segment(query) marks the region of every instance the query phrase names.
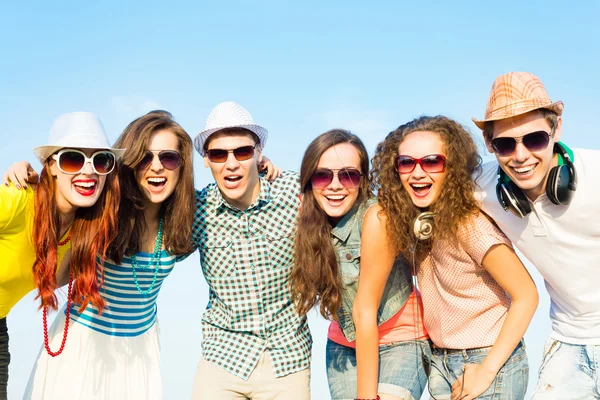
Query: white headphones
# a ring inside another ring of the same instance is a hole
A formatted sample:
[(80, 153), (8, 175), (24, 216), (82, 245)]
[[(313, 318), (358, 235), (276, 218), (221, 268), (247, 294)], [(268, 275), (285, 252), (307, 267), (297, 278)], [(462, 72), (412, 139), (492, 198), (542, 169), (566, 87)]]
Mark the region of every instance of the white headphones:
[(433, 232), (433, 217), (436, 215), (432, 212), (426, 211), (428, 212), (423, 212), (418, 215), (414, 222), (413, 231), (418, 240), (424, 240), (428, 239), (432, 236)]

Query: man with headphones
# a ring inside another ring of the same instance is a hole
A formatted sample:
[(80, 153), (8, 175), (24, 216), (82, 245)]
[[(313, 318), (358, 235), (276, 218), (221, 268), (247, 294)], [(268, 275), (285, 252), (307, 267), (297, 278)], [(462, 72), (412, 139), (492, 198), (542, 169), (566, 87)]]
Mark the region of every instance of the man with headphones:
[(541, 273), (551, 299), (552, 332), (546, 344), (534, 399), (600, 399), (600, 291), (598, 287), (600, 280), (600, 169), (596, 166), (600, 158), (600, 150), (572, 149), (561, 142), (563, 102), (551, 102), (541, 81), (533, 73), (511, 72), (497, 78), (493, 84), (484, 119), (472, 121), (482, 130), (487, 149), (495, 155), (497, 161), (484, 164), (481, 176), (475, 178), (476, 194), (481, 201), (481, 209), (492, 217), (513, 243)]

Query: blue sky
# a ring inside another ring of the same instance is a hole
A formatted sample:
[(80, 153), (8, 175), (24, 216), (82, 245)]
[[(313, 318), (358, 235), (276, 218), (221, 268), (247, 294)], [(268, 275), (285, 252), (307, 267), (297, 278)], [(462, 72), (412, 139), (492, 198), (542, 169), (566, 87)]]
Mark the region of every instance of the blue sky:
[[(563, 141), (573, 147), (600, 148), (600, 139), (595, 126), (600, 85), (599, 2), (588, 1), (564, 3), (556, 1), (452, 2), (430, 1), (420, 5), (395, 1), (365, 2), (269, 1), (189, 2), (27, 2), (5, 2), (0, 13), (0, 137), (0, 171), (5, 171), (13, 161), (33, 158), (32, 148), (45, 143), (52, 120), (64, 112), (85, 110), (97, 113), (114, 141), (129, 121), (154, 108), (168, 109), (192, 136), (202, 129), (212, 106), (229, 99), (245, 106), (271, 133), (264, 153), (285, 169), (298, 170), (303, 151), (313, 138), (328, 129), (338, 127), (350, 129), (361, 136), (371, 152), (390, 130), (421, 114), (444, 114), (465, 124), (480, 142), (480, 133), (469, 118), (483, 116), (491, 84), (497, 75), (513, 70), (530, 71), (541, 77), (552, 99), (565, 101)], [(208, 297), (197, 254), (180, 263), (165, 283), (159, 301), (165, 399), (188, 398), (200, 352), (200, 319)], [(41, 343), (41, 315), (35, 311), (30, 294), (13, 309), (8, 319), (13, 357), (8, 395), (20, 398)], [(531, 367), (530, 397), (549, 327), (547, 294), (535, 269), (530, 268), (541, 292), (541, 304), (526, 337)], [(312, 376), (313, 397), (328, 396), (324, 366), (324, 351), (327, 323), (314, 314), (309, 318), (315, 343)], [(196, 154), (196, 186), (201, 187), (213, 180)]]

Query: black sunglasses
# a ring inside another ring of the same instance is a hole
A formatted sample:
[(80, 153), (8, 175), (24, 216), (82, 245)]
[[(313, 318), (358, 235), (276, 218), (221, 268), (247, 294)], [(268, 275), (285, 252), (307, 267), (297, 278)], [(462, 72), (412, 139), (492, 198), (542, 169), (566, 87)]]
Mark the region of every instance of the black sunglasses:
[(491, 146), (496, 154), (503, 157), (513, 154), (518, 143), (522, 142), (527, 149), (532, 152), (538, 152), (546, 149), (554, 133), (553, 131), (549, 133), (545, 131), (537, 131), (518, 137), (501, 137), (491, 140)]
[(220, 149), (212, 149), (206, 150), (206, 154), (211, 162), (220, 163), (226, 163), (229, 153), (233, 153), (236, 160), (239, 161), (244, 161), (249, 159), (253, 157), (256, 145), (253, 146), (245, 146), (239, 147), (235, 149), (230, 150)]
[(173, 170), (180, 166), (181, 162), (181, 155), (177, 151), (171, 150), (147, 150), (144, 156), (140, 162), (134, 167), (139, 170), (144, 170), (148, 168), (152, 163), (154, 159), (155, 155), (157, 155), (159, 160), (163, 167), (169, 170)]

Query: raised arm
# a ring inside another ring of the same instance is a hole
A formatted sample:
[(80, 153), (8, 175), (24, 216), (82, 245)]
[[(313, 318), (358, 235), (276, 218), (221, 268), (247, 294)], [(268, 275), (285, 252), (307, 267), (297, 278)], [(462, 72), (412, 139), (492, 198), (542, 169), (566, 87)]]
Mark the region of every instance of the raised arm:
[(377, 315), (380, 301), (389, 275), (394, 263), (396, 253), (389, 244), (387, 232), (387, 218), (383, 215), (378, 215), (382, 207), (376, 204), (369, 209), (364, 217), (361, 240), (360, 270), (358, 292), (353, 307), (353, 318), (356, 329), (356, 347), (358, 386), (358, 398), (367, 399), (375, 399), (377, 395), (379, 352), (379, 335), (377, 323)]
[(282, 173), (281, 169), (276, 166), (270, 159), (263, 155), (261, 160), (259, 164), (259, 172), (267, 171), (266, 172), (265, 178), (270, 181), (274, 181), (276, 178), (280, 177)]
[(39, 176), (36, 172), (31, 166), (29, 162), (25, 161), (21, 161), (15, 163), (11, 165), (3, 177), (3, 182), (7, 187), (11, 181), (15, 186), (19, 190), (22, 186), (25, 190), (27, 187), (27, 182), (32, 184), (38, 182)]

